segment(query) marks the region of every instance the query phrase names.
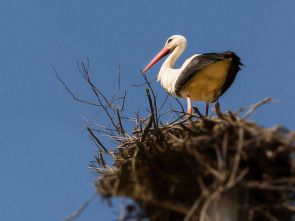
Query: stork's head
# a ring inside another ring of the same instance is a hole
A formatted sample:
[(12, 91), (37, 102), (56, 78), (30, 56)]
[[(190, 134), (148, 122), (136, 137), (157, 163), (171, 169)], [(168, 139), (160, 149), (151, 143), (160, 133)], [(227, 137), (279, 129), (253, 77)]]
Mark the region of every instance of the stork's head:
[(165, 47), (170, 50), (171, 53), (176, 47), (181, 45), (182, 46), (186, 46), (186, 42), (187, 42), (185, 38), (186, 37), (184, 37), (180, 35), (174, 35), (170, 37), (166, 42)]
[(186, 40), (183, 36), (179, 35), (174, 35), (167, 39), (165, 46), (164, 47), (155, 57), (148, 65), (143, 71), (143, 73), (153, 66), (156, 63), (162, 58), (169, 54), (170, 53), (179, 46), (183, 47), (184, 49), (186, 46)]

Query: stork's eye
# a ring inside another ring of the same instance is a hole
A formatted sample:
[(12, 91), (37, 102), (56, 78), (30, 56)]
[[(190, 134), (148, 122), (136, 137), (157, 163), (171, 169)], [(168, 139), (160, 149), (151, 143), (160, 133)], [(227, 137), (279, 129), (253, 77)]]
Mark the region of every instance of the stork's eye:
[(167, 43), (169, 43), (174, 39), (169, 39)]

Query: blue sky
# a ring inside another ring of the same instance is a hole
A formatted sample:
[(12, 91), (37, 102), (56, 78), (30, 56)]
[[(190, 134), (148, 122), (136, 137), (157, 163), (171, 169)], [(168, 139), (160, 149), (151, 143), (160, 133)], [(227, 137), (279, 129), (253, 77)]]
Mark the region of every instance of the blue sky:
[[(78, 114), (82, 114), (89, 119), (96, 111), (93, 107), (75, 102), (57, 80), (49, 64), (52, 63), (67, 84), (79, 98), (88, 98), (91, 92), (78, 73), (76, 62), (89, 57), (91, 73), (96, 84), (107, 96), (111, 96), (116, 87), (114, 83), (119, 63), (121, 68), (122, 89), (127, 90), (127, 112), (131, 115), (139, 109), (144, 109), (146, 105), (145, 89), (131, 86), (143, 82), (139, 69), (144, 68), (163, 46), (168, 37), (175, 34), (184, 35), (188, 41), (188, 47), (175, 65), (179, 67), (185, 59), (194, 54), (213, 52), (235, 51), (246, 65), (238, 75), (234, 84), (220, 100), (222, 109), (235, 111), (268, 97), (282, 101), (261, 107), (251, 119), (266, 127), (271, 127), (276, 124), (282, 124), (294, 130), (295, 124), (293, 111), (295, 107), (294, 100), (295, 16), (294, 12), (295, 2), (291, 0), (281, 1), (260, 0), (240, 1), (235, 0), (221, 1), (217, 0), (201, 1), (150, 1), (52, 0), (48, 1), (38, 0), (12, 0), (8, 1), (0, 0), (0, 62), (1, 66), (0, 97), (1, 106), (0, 191), (0, 217), (4, 220), (61, 220), (73, 212), (87, 199), (93, 194), (92, 179), (97, 178), (87, 169), (89, 161), (93, 159), (95, 147), (85, 131), (80, 131), (86, 124)], [(116, 220), (120, 200), (115, 200), (115, 208), (110, 208), (97, 197), (77, 220), (92, 220), (95, 216), (103, 220)], [(147, 72), (149, 78), (154, 79), (162, 61)], [(154, 86), (160, 97), (166, 93), (157, 82)], [(202, 103), (194, 103), (204, 112), (206, 106)], [(105, 119), (98, 117), (95, 121), (105, 124)], [(104, 139), (108, 147), (114, 147)]]

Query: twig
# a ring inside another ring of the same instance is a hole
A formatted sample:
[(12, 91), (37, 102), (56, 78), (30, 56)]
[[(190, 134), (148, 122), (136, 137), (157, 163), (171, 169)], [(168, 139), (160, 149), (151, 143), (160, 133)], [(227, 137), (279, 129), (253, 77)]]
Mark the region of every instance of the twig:
[(76, 212), (69, 216), (64, 219), (64, 221), (70, 221), (74, 219), (79, 217), (80, 215), (88, 205), (98, 194), (98, 192), (94, 192), (96, 193), (88, 199)]
[[(144, 83), (136, 85), (132, 85), (136, 87), (141, 86), (148, 84), (147, 82), (144, 82)], [(156, 76), (156, 78), (149, 82), (150, 84), (154, 82), (157, 78)]]
[(86, 101), (87, 100), (82, 100), (76, 97), (72, 92), (62, 80), (59, 76), (55, 68), (52, 64), (50, 64), (54, 71), (56, 75), (56, 76), (58, 79), (63, 85), (67, 91), (68, 92), (70, 93), (74, 100), (85, 103), (96, 106), (101, 106), (101, 105)]
[(218, 199), (220, 196), (223, 190), (223, 186), (221, 186), (215, 190), (205, 202), (201, 210), (200, 215), (200, 221), (205, 221), (206, 219), (205, 220), (207, 213), (207, 211), (212, 202)]
[(190, 221), (193, 216), (196, 212), (196, 211), (201, 203), (203, 199), (203, 198), (201, 195), (194, 203), (190, 210), (188, 211), (185, 217), (184, 221)]
[(241, 119), (245, 120), (243, 119), (245, 119), (254, 112), (257, 108), (263, 104), (267, 103), (271, 101), (271, 98), (267, 97), (269, 98), (266, 98), (263, 100), (251, 106), (250, 108)]
[(179, 105), (181, 108), (182, 112), (185, 112), (184, 108), (180, 101), (179, 101), (177, 97), (174, 96), (176, 95), (171, 95), (176, 101)]
[(215, 107), (216, 113), (219, 118), (224, 119), (224, 117), (221, 111), (219, 102), (217, 100), (215, 103)]
[(230, 187), (234, 185), (237, 172), (239, 167), (241, 155), (241, 153), (243, 146), (244, 134), (244, 130), (240, 125), (239, 130), (239, 132), (238, 143), (236, 152), (234, 160), (234, 163), (231, 175), (227, 183), (227, 187)]
[(194, 111), (198, 114), (201, 119), (204, 119), (204, 117), (196, 106), (194, 105), (193, 107)]
[(158, 123), (157, 125), (156, 120), (155, 118), (157, 114), (156, 110), (154, 110), (154, 106), (150, 95), (150, 91), (147, 87), (146, 90), (146, 91), (149, 102), (151, 115), (151, 118), (153, 122), (154, 126), (154, 128), (157, 128), (158, 127)]
[(89, 127), (87, 127), (88, 132), (91, 134), (91, 135), (96, 141), (104, 150), (105, 152), (111, 155), (112, 155), (105, 147), (93, 133)]
[(152, 125), (153, 121), (153, 115), (151, 115), (149, 120), (143, 131), (140, 141), (141, 144), (145, 139), (148, 132)]

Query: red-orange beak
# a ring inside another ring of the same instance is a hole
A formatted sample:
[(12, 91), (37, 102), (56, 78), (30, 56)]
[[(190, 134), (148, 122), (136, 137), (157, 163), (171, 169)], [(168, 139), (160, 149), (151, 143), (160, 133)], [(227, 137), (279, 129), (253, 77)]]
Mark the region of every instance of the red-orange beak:
[(172, 51), (165, 46), (154, 58), (143, 71), (143, 73), (153, 66), (156, 63), (162, 58), (167, 55)]

